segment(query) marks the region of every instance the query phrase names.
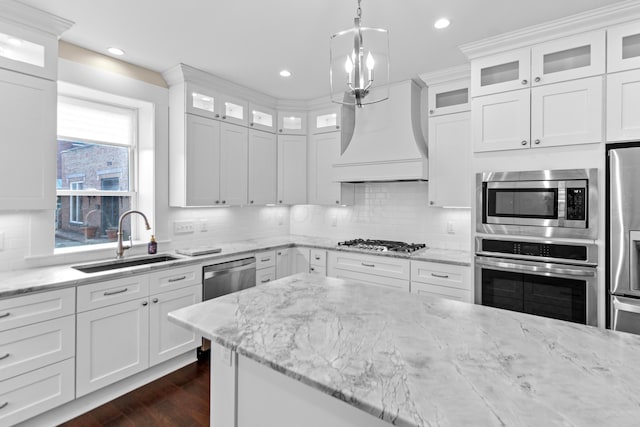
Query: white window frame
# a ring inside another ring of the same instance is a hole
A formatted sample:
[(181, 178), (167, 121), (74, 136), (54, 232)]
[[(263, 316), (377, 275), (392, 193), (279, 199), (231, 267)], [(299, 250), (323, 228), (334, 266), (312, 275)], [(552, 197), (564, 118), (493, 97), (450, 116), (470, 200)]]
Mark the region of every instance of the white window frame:
[[(82, 197), (79, 193), (84, 185), (84, 181), (73, 181), (69, 183), (70, 189), (73, 192), (77, 194), (70, 196), (69, 201), (70, 208), (69, 213), (69, 222), (72, 224), (80, 224), (80, 225), (84, 223), (82, 216), (81, 206), (79, 206), (79, 201)], [(76, 188), (79, 186), (81, 188)]]

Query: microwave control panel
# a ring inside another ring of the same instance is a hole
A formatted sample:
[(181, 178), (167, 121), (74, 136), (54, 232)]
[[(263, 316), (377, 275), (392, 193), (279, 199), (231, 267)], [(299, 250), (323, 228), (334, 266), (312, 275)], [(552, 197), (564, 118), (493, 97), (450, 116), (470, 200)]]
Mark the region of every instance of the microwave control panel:
[(578, 188), (566, 188), (566, 219), (569, 220), (584, 221), (586, 218), (586, 187), (580, 187)]

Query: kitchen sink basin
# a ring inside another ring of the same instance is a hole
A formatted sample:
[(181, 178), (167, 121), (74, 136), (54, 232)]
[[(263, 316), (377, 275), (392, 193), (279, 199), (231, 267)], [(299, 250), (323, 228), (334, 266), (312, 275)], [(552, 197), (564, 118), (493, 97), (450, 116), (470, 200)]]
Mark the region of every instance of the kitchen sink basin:
[(108, 261), (101, 261), (101, 262), (71, 266), (75, 269), (85, 273), (93, 273), (132, 267), (169, 261), (178, 259), (180, 258), (170, 255), (152, 255), (154, 256), (149, 256), (124, 259), (116, 259)]

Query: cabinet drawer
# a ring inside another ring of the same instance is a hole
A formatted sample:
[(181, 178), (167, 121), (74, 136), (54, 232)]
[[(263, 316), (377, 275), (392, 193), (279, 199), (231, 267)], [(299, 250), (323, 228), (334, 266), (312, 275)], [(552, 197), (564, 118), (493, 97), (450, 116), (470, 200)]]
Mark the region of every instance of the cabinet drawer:
[(447, 264), (436, 263), (416, 261), (411, 261), (411, 282), (417, 282), (458, 289), (470, 292), (471, 288), (469, 277), (469, 271), (470, 267), (459, 266)]
[(139, 275), (136, 276), (101, 282), (84, 286), (79, 286), (77, 290), (77, 311), (81, 312), (127, 301), (142, 297), (147, 297), (149, 294), (149, 275)]
[(435, 296), (467, 302), (472, 302), (470, 291), (456, 288), (412, 281), (411, 284), (411, 293), (422, 295), (428, 295)]
[(391, 277), (382, 276), (346, 270), (341, 270), (337, 269), (332, 277), (344, 279), (348, 279), (363, 283), (374, 285), (387, 288), (402, 290), (409, 292), (410, 288), (408, 280), (399, 279)]
[(310, 265), (309, 269), (309, 273), (312, 274), (321, 276), (326, 277), (327, 273), (327, 271), (326, 266)]
[(202, 283), (202, 266), (198, 264), (198, 265), (176, 268), (155, 272), (149, 275), (149, 289), (151, 294), (169, 291), (186, 287)]
[(276, 250), (267, 251), (256, 253), (255, 258), (256, 256), (256, 269), (261, 269), (273, 266), (275, 266), (276, 254)]
[(75, 313), (75, 288), (68, 288), (49, 292), (32, 294), (8, 299), (0, 300), (0, 332), (9, 329), (64, 316)]
[(256, 285), (262, 285), (270, 282), (276, 279), (276, 270), (274, 265), (273, 267), (269, 267), (258, 270), (256, 270)]
[(373, 275), (377, 275), (392, 278), (400, 279), (408, 281), (410, 276), (410, 264), (409, 260), (393, 258), (392, 257), (363, 255), (340, 252), (331, 252), (329, 255), (329, 261), (328, 265), (331, 271), (336, 270), (345, 270)]
[(310, 252), (310, 264), (313, 265), (318, 266), (322, 266), (326, 267), (326, 255), (327, 251), (325, 250), (315, 249), (311, 249)]
[(0, 382), (0, 425), (13, 425), (61, 405), (74, 399), (74, 359), (70, 358), (61, 362)]
[(74, 356), (75, 352), (75, 315), (64, 317), (7, 331), (0, 333), (0, 380), (15, 376)]

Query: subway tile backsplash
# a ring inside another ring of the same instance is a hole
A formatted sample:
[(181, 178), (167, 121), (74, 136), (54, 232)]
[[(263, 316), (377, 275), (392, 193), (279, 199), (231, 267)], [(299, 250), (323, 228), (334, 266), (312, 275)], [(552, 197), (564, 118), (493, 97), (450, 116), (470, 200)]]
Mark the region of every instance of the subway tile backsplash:
[[(471, 224), (470, 209), (448, 209), (428, 207), (428, 182), (385, 182), (383, 183), (364, 183), (356, 185), (355, 202), (354, 206), (342, 207), (330, 207), (310, 205), (295, 206), (291, 208), (290, 234), (328, 237), (340, 240), (359, 238), (394, 240), (419, 243), (425, 243), (431, 247), (454, 249), (469, 249)], [(452, 229), (454, 233), (449, 233), (447, 229)]]

